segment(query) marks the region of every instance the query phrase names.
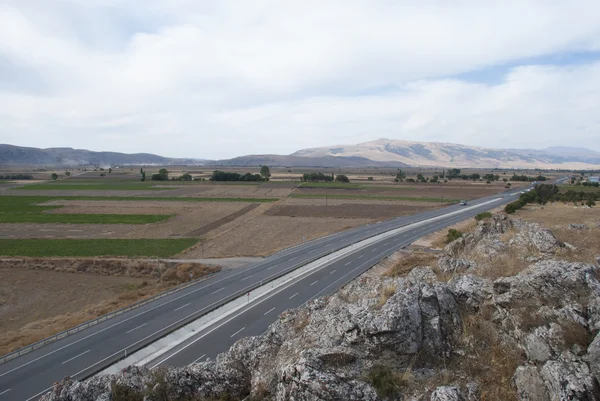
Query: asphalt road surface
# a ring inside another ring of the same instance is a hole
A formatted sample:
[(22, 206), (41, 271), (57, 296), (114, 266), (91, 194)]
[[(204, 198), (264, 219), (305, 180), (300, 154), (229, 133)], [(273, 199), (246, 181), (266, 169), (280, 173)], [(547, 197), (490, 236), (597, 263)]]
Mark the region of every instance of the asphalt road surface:
[[(353, 229), (302, 244), (271, 255), (259, 263), (234, 270), (225, 271), (199, 283), (49, 344), (0, 365), (0, 400), (32, 400), (49, 390), (53, 383), (67, 376), (82, 380), (211, 310), (243, 294), (259, 285), (339, 249), (392, 229), (461, 210), (460, 214), (453, 214), (382, 240), (332, 263), (302, 279), (285, 286), (259, 303), (251, 303), (244, 309), (216, 324), (176, 347), (151, 364), (184, 365), (223, 352), (240, 337), (261, 334), (281, 311), (299, 306), (313, 298), (333, 292), (398, 249), (409, 244), (418, 238), (481, 212), (515, 200), (521, 189), (469, 202), (468, 207), (456, 205), (415, 215), (402, 217)], [(479, 207), (470, 208), (485, 203)]]

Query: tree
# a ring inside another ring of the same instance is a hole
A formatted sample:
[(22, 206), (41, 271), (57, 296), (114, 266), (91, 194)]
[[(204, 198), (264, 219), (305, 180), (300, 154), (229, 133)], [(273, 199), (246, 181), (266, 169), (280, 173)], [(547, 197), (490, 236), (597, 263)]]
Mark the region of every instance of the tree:
[(369, 181), (373, 181), (375, 179), (371, 176), (369, 177), (368, 178)]
[(58, 176), (58, 174), (54, 173), (53, 172), (51, 176), (52, 180), (57, 180)]
[(269, 166), (263, 165), (260, 170), (260, 176), (266, 181), (268, 181), (271, 175)]
[(344, 183), (348, 183), (350, 182), (349, 178), (346, 175), (340, 174), (335, 177), (335, 181), (338, 182)]
[(141, 172), (141, 181), (144, 182), (146, 178), (146, 171), (145, 173), (142, 169)]
[(398, 169), (396, 174), (396, 178), (400, 181), (402, 181), (406, 178), (406, 174), (400, 169)]
[(181, 180), (186, 181), (190, 181), (194, 178), (188, 173), (184, 173), (180, 178)]
[(112, 172), (112, 168), (109, 168), (108, 171), (110, 175)]
[(66, 171), (65, 174), (68, 178), (71, 174), (69, 171)]

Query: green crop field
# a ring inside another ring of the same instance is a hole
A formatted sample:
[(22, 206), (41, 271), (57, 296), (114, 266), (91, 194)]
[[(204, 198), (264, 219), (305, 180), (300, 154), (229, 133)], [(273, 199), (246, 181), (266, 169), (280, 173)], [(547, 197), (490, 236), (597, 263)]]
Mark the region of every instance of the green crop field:
[(80, 257), (111, 256), (165, 258), (173, 256), (196, 244), (199, 240), (190, 238), (183, 238), (179, 239), (0, 239), (0, 256), (51, 257)]
[(0, 196), (0, 223), (52, 223), (75, 224), (143, 224), (154, 223), (165, 220), (173, 216), (171, 215), (141, 215), (131, 214), (127, 215), (105, 214), (51, 214), (43, 212), (55, 209), (59, 209), (63, 206), (39, 206), (39, 204), (58, 198), (48, 197)]
[(126, 190), (130, 191), (135, 190), (169, 190), (176, 189), (175, 187), (171, 188), (158, 188), (154, 185), (160, 185), (160, 182), (146, 182), (124, 181), (110, 181), (90, 182), (72, 181), (63, 180), (55, 182), (49, 182), (27, 185), (22, 187), (12, 188), (12, 190), (29, 190), (33, 191), (40, 190), (92, 190), (96, 191), (117, 190)]
[(329, 199), (342, 199), (371, 200), (394, 201), (412, 201), (419, 202), (452, 203), (459, 202), (459, 199), (443, 198), (413, 197), (380, 196), (370, 195), (357, 195), (317, 194), (292, 194), (289, 196), (293, 198), (316, 199), (325, 199), (326, 197)]

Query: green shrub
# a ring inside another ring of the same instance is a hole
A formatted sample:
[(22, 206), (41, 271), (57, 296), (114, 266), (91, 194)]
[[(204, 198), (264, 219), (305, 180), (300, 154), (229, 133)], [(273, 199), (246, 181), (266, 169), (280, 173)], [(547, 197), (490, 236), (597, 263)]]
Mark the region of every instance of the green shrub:
[(400, 391), (404, 383), (402, 376), (393, 371), (392, 369), (384, 366), (375, 366), (369, 373), (368, 378), (369, 382), (376, 390), (380, 397), (391, 399), (393, 399), (400, 394)]
[(461, 231), (454, 229), (449, 229), (447, 235), (446, 243), (448, 244), (449, 243), (461, 237), (463, 233)]
[(475, 216), (475, 220), (479, 221), (493, 217), (491, 212), (483, 212), (481, 213), (480, 213)]
[(111, 401), (144, 401), (144, 395), (140, 392), (125, 385), (116, 383), (112, 383), (111, 390)]

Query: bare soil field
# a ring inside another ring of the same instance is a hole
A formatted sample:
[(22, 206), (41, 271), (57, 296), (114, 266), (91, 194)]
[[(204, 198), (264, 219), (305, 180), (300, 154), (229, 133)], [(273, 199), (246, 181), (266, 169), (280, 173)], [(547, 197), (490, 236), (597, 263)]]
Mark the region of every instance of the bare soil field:
[(357, 218), (353, 219), (298, 217), (259, 215), (240, 225), (213, 237), (209, 237), (203, 245), (193, 248), (178, 256), (187, 259), (191, 259), (203, 257), (211, 258), (245, 256), (266, 256), (284, 248), (292, 246), (302, 242), (304, 237), (309, 240), (353, 227), (369, 223), (372, 219)]
[[(354, 189), (348, 188), (304, 188), (300, 187), (294, 190), (294, 194), (315, 194), (322, 195), (326, 194), (335, 195), (346, 195), (350, 196), (355, 195), (410, 197), (423, 197), (440, 198), (442, 197), (450, 199), (474, 199), (499, 193), (505, 190), (504, 185), (479, 183), (468, 183), (462, 184), (413, 185), (399, 184), (394, 188), (387, 187), (379, 188), (375, 185), (364, 188), (358, 188)], [(519, 185), (513, 184), (514, 188)]]
[(435, 208), (435, 206), (401, 205), (378, 204), (372, 203), (368, 204), (362, 203), (342, 203), (333, 205), (283, 205), (276, 208), (271, 208), (266, 214), (272, 216), (309, 217), (329, 218), (360, 219), (375, 219), (380, 220), (412, 214), (421, 212)]
[(259, 186), (224, 185), (205, 187), (205, 189), (201, 194), (195, 196), (208, 197), (235, 198), (281, 198), (288, 195), (293, 189), (274, 185), (267, 186), (263, 185)]

